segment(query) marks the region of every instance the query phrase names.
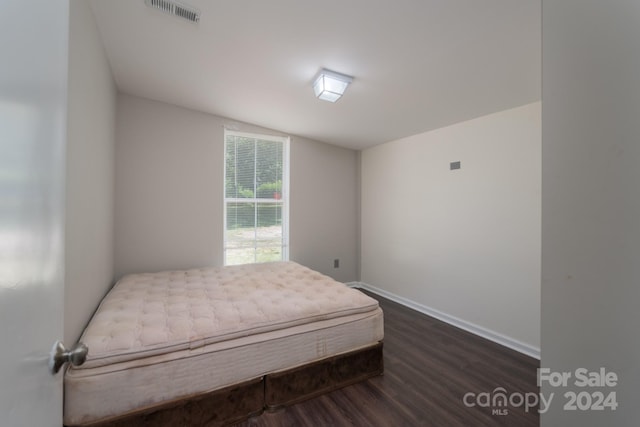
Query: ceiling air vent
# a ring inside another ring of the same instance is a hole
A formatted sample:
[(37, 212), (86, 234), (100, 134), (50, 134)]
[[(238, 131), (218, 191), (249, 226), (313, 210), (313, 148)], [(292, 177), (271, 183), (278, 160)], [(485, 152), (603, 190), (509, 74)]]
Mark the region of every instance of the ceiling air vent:
[(145, 4), (150, 7), (158, 9), (166, 13), (183, 18), (194, 23), (198, 23), (200, 19), (200, 12), (194, 8), (178, 2), (170, 0), (145, 0)]

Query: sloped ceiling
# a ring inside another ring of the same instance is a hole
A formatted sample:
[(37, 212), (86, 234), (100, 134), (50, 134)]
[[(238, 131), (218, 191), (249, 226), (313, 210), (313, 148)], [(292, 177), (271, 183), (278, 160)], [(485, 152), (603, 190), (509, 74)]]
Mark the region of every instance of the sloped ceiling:
[[(201, 22), (193, 24), (147, 7), (143, 0), (92, 0), (92, 6), (118, 88), (122, 92), (210, 113), (349, 148), (360, 149), (539, 100), (541, 92), (541, 6), (539, 0), (318, 0), (184, 0), (187, 4), (201, 10)], [(355, 77), (344, 97), (334, 104), (315, 99), (311, 85), (313, 78), (322, 67)]]

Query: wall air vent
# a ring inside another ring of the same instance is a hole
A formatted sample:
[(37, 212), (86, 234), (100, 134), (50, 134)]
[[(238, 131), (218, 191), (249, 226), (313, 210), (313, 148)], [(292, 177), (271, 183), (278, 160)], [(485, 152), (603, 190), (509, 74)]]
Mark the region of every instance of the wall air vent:
[(145, 0), (145, 4), (150, 7), (157, 9), (169, 14), (186, 19), (187, 20), (194, 23), (198, 23), (200, 19), (200, 12), (192, 7), (186, 5), (172, 0)]

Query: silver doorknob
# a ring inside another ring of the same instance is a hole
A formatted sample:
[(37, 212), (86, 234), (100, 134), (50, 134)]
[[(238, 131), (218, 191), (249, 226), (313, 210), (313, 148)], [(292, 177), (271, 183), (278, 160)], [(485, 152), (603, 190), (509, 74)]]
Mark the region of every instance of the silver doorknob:
[(58, 341), (54, 344), (49, 361), (49, 369), (52, 374), (56, 374), (64, 364), (68, 362), (74, 366), (80, 366), (85, 362), (88, 352), (88, 347), (84, 344), (80, 342), (74, 345), (71, 349), (67, 350), (62, 342)]

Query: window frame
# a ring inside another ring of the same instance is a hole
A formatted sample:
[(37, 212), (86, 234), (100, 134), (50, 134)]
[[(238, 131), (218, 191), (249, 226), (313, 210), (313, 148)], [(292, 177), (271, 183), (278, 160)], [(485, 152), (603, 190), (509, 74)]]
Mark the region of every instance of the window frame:
[[(290, 194), (289, 190), (290, 178), (290, 137), (277, 135), (243, 132), (228, 129), (224, 128), (223, 155), (223, 261), (223, 265), (227, 266), (227, 245), (227, 211), (228, 203), (255, 203), (257, 212), (257, 204), (279, 202), (282, 204), (282, 232), (281, 261), (289, 261), (289, 216)], [(227, 153), (227, 137), (231, 135), (237, 137), (253, 139), (257, 142), (259, 140), (278, 142), (283, 143), (282, 185), (280, 199), (276, 199), (258, 198), (256, 188), (254, 188), (254, 198), (226, 198), (226, 189)], [(256, 258), (258, 245), (257, 244), (257, 239), (254, 239), (254, 263), (258, 262)], [(257, 235), (257, 222), (254, 227)]]

